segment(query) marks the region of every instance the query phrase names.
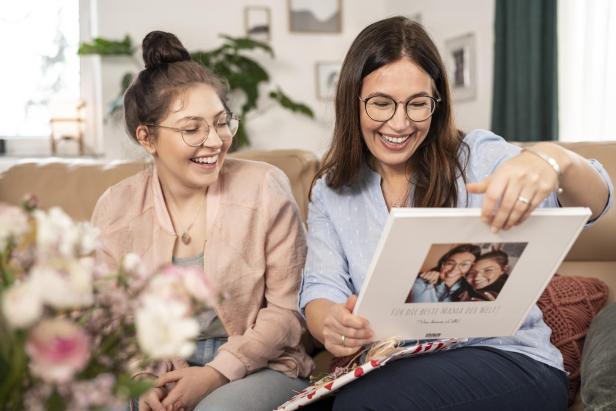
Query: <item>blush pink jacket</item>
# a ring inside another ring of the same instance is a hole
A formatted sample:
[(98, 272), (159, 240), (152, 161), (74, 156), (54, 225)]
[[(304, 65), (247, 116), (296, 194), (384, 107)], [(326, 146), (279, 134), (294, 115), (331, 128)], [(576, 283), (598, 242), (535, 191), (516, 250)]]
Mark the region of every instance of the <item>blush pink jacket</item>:
[[(266, 366), (294, 377), (308, 377), (314, 364), (299, 342), (305, 327), (297, 309), (300, 280), (306, 252), (305, 233), (297, 206), (292, 195), (288, 179), (282, 171), (265, 163), (227, 158), (216, 183), (209, 187), (206, 199), (207, 241), (204, 251), (204, 271), (226, 297), (215, 310), (230, 337), (210, 364), (232, 382)], [(171, 263), (174, 244), (177, 238), (163, 196), (156, 169), (153, 165), (109, 188), (98, 201), (91, 222), (101, 230), (103, 247), (99, 255), (112, 271), (117, 268), (122, 256), (130, 252), (138, 254), (150, 272), (163, 265)]]

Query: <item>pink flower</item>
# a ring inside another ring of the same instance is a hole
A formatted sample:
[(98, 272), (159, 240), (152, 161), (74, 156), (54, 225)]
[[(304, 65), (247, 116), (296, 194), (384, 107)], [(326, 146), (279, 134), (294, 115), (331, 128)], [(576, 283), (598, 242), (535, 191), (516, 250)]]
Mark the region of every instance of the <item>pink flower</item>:
[(56, 318), (49, 320), (42, 321), (30, 331), (26, 345), (26, 350), (31, 360), (30, 365), (32, 373), (47, 382), (63, 383), (71, 380), (74, 374), (85, 368), (90, 356), (90, 340), (87, 334), (79, 327), (68, 320)]
[(213, 306), (218, 293), (215, 286), (201, 269), (192, 266), (184, 267), (171, 265), (166, 267), (165, 267), (161, 273), (164, 276), (171, 277), (178, 280), (189, 295), (199, 301), (207, 304)]

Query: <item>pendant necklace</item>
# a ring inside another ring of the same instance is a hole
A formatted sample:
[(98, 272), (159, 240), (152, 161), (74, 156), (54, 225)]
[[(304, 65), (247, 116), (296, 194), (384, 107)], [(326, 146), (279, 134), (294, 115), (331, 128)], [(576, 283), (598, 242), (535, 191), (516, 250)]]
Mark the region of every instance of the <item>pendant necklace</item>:
[[(203, 206), (198, 209), (197, 213), (190, 224), (184, 229), (183, 227), (179, 227), (182, 230), (180, 235), (176, 230), (176, 235), (179, 237), (183, 244), (188, 245), (191, 241), (191, 237), (189, 233), (190, 230), (198, 218), (201, 213)], [(179, 214), (173, 198), (171, 195), (169, 195), (172, 205), (176, 212)], [(177, 224), (180, 226), (182, 221), (178, 218)], [(203, 200), (204, 204), (206, 196), (204, 193)]]

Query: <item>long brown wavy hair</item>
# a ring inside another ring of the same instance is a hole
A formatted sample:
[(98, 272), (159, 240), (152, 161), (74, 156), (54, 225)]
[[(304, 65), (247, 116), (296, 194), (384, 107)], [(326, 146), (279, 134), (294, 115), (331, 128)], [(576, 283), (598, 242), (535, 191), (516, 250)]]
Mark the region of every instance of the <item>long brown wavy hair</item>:
[[(352, 44), (344, 60), (339, 78), (335, 101), (335, 123), (332, 143), (313, 182), (324, 175), (329, 188), (337, 189), (356, 183), (362, 166), (372, 158), (362, 136), (358, 105), (363, 79), (372, 72), (403, 57), (408, 57), (431, 77), (435, 88), (434, 92), (441, 100), (432, 116), (431, 125), (426, 138), (411, 157), (406, 167), (413, 171), (415, 190), (413, 202), (414, 207), (455, 207), (458, 201), (456, 178), (461, 175), (465, 182), (465, 164), (461, 163), (458, 154), (461, 147), (468, 155), (468, 147), (463, 141), (464, 134), (455, 127), (451, 111), (451, 97), (445, 68), (436, 47), (422, 26), (404, 17), (398, 16), (376, 22), (363, 29)], [(461, 157), (468, 159), (467, 155)]]

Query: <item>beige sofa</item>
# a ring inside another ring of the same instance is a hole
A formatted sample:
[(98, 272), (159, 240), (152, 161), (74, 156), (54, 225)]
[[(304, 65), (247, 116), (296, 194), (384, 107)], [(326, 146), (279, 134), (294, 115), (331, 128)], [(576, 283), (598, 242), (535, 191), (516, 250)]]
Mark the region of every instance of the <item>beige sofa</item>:
[[(10, 168), (0, 175), (0, 201), (17, 204), (26, 193), (34, 193), (38, 196), (41, 207), (60, 206), (76, 219), (88, 219), (98, 197), (107, 187), (136, 172), (145, 166), (143, 162), (115, 163), (103, 163), (94, 161), (49, 159), (42, 161), (25, 161)], [(608, 284), (610, 290), (609, 301), (616, 300), (616, 208), (614, 208), (595, 225), (584, 231), (558, 270), (559, 274), (595, 277), (599, 278)], [(311, 153), (298, 150), (278, 150), (274, 151), (250, 151), (235, 153), (235, 157), (266, 161), (282, 169), (289, 177), (295, 197), (305, 218), (308, 204), (308, 193), (312, 179), (318, 167), (318, 159)], [(616, 142), (604, 142), (600, 143), (582, 143), (562, 144), (568, 148), (590, 158), (596, 158), (605, 166), (612, 177), (616, 179)], [(570, 410), (583, 410), (579, 399)]]

